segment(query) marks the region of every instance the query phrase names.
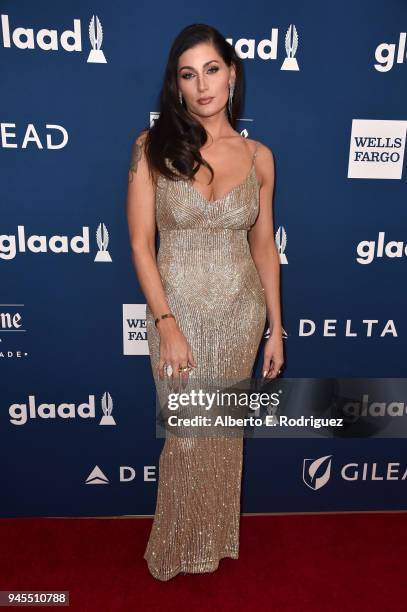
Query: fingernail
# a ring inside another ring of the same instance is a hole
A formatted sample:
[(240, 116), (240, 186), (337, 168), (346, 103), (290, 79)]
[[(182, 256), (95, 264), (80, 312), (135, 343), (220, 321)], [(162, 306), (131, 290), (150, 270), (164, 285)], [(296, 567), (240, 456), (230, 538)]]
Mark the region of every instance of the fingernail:
[(267, 370), (263, 371), (263, 376), (264, 378), (267, 374)]

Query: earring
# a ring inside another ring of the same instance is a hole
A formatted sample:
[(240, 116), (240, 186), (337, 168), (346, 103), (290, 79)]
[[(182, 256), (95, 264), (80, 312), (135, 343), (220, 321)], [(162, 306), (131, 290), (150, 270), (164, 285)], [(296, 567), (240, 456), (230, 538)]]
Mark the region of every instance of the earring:
[(232, 101), (235, 85), (234, 83), (230, 84), (229, 85), (229, 98), (228, 105), (230, 117), (232, 117)]
[(179, 91), (179, 99), (181, 106), (182, 104), (183, 99), (182, 97), (182, 93), (183, 92)]

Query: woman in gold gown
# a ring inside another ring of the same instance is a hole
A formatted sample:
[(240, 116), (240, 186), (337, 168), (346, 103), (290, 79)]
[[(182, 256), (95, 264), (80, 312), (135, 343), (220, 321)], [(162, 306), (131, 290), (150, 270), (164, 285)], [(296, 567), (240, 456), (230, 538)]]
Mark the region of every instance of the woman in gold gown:
[[(274, 161), (272, 151), (265, 145), (244, 137), (235, 130), (243, 93), (243, 64), (234, 49), (217, 30), (204, 24), (193, 24), (180, 32), (170, 50), (160, 101), (159, 117), (152, 127), (141, 132), (134, 142), (127, 197), (127, 214), (134, 267), (146, 300), (146, 325), (152, 370), (160, 406), (166, 406), (169, 390), (197, 389), (211, 381), (238, 381), (250, 378), (267, 319), (271, 335), (264, 346), (263, 377), (270, 378), (277, 376), (283, 363), (282, 331), (280, 304), (279, 257), (275, 246), (272, 216), (272, 201), (274, 182)], [(215, 571), (222, 557), (238, 558), (243, 435), (173, 434), (168, 429), (160, 457), (156, 512), (144, 556), (151, 574), (165, 582), (180, 573), (199, 573)], [(160, 241), (158, 254), (155, 249), (155, 235), (158, 228)]]

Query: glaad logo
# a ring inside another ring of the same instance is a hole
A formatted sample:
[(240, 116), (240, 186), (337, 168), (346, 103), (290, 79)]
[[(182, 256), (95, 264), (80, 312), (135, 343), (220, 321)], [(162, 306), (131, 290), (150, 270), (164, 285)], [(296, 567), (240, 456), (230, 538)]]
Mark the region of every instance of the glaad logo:
[[(76, 406), (75, 403), (68, 403), (64, 402), (58, 405), (54, 403), (41, 403), (36, 406), (36, 399), (34, 395), (30, 395), (28, 399), (28, 404), (20, 403), (11, 404), (9, 408), (10, 423), (19, 426), (26, 424), (29, 419), (37, 419), (54, 420), (58, 418), (65, 419), (74, 419), (78, 418), (85, 419), (96, 419), (95, 395), (89, 395), (89, 402), (83, 402)], [(107, 391), (102, 395), (101, 406), (103, 414), (99, 423), (101, 425), (117, 425), (112, 415), (113, 403), (111, 396)]]
[(332, 455), (330, 455), (315, 459), (305, 458), (303, 462), (303, 482), (314, 491), (319, 489), (326, 485), (330, 478), (331, 472)]
[[(12, 235), (0, 234), (0, 259), (7, 260), (14, 259), (18, 253), (25, 253), (29, 251), (34, 254), (51, 252), (56, 254), (72, 252), (77, 254), (90, 253), (89, 227), (85, 226), (82, 227), (82, 234), (75, 235), (70, 239), (65, 235), (54, 235), (50, 237), (43, 235), (33, 235), (26, 237), (25, 232), (25, 226), (19, 225), (17, 228), (17, 235)], [(96, 239), (99, 250), (96, 255), (94, 261), (97, 262), (111, 262), (112, 260), (107, 248), (109, 237), (105, 224), (100, 223), (96, 233)]]
[[(311, 336), (315, 334), (316, 330), (316, 325), (314, 321), (309, 319), (300, 319), (299, 324), (299, 336)], [(325, 337), (337, 337), (337, 332), (336, 328), (338, 321), (336, 319), (327, 319), (322, 321), (322, 335)], [(398, 336), (395, 325), (393, 320), (388, 320), (380, 333), (380, 338), (388, 334), (398, 338)], [(359, 334), (367, 337), (372, 337), (373, 325), (379, 325), (379, 320), (362, 320), (362, 323), (366, 325), (365, 333)], [(346, 320), (345, 331), (345, 337), (356, 337), (359, 335), (357, 331), (352, 331), (352, 320)]]
[(353, 119), (352, 126), (348, 166), (348, 178), (395, 179), (401, 179), (402, 175), (407, 125), (407, 120), (375, 120)]
[[(375, 58), (378, 63), (374, 64), (375, 69), (380, 72), (387, 72), (393, 68), (396, 48), (396, 44), (380, 43), (375, 50)], [(406, 32), (400, 32), (397, 50), (397, 57), (396, 62), (400, 64), (404, 63), (404, 59), (407, 57), (406, 50)]]
[(375, 257), (380, 258), (387, 257), (391, 259), (396, 258), (400, 258), (407, 255), (407, 245), (400, 241), (389, 241), (385, 244), (385, 232), (379, 232), (377, 241), (372, 241), (364, 240), (358, 243), (357, 248), (357, 254), (356, 261), (360, 264), (371, 264)]
[(96, 239), (99, 250), (96, 255), (94, 261), (97, 262), (112, 262), (110, 254), (107, 250), (107, 248), (109, 241), (109, 234), (107, 229), (104, 223), (99, 223), (96, 234)]
[[(340, 473), (341, 480), (348, 482), (365, 481), (375, 482), (378, 481), (405, 481), (407, 478), (407, 466), (403, 466), (400, 462), (389, 462), (385, 463), (381, 466), (376, 462), (365, 462), (361, 463), (351, 462), (341, 466)], [(323, 487), (330, 480), (331, 472), (331, 455), (315, 459), (304, 459), (303, 464), (303, 482), (310, 488), (315, 491)]]
[(112, 398), (109, 392), (105, 392), (102, 397), (101, 405), (102, 405), (103, 416), (98, 424), (103, 425), (116, 425), (116, 423), (113, 416), (112, 417), (113, 403)]
[(407, 413), (407, 407), (405, 402), (399, 401), (384, 402), (378, 401), (369, 401), (369, 394), (362, 394), (362, 401), (350, 401), (343, 404), (342, 409), (346, 416), (351, 418), (346, 419), (347, 423), (351, 421), (356, 422), (359, 418), (368, 416), (373, 417), (382, 417), (386, 416), (395, 417), (404, 417)]
[[(10, 49), (12, 45), (22, 50), (39, 48), (45, 51), (58, 51), (60, 47), (66, 51), (70, 52), (74, 51), (78, 52), (82, 52), (81, 23), (80, 19), (73, 19), (74, 26), (73, 30), (64, 30), (60, 35), (58, 40), (58, 31), (54, 29), (40, 29), (36, 34), (32, 28), (19, 27), (10, 31), (9, 15), (1, 15), (1, 19), (3, 46)], [(90, 21), (89, 28), (89, 37), (92, 48), (87, 59), (87, 63), (107, 63), (103, 52), (101, 48), (103, 37), (103, 31), (99, 18), (93, 15)]]
[(285, 43), (286, 56), (280, 70), (299, 70), (298, 64), (295, 56), (298, 46), (298, 34), (295, 25), (291, 24), (286, 32)]
[[(295, 56), (298, 46), (298, 35), (297, 30), (294, 24), (290, 24), (285, 37), (285, 44), (286, 56), (280, 69), (284, 70), (299, 71), (298, 63)], [(262, 39), (257, 45), (257, 56), (263, 60), (277, 60), (278, 34), (278, 28), (272, 28), (270, 39)], [(243, 59), (254, 59), (256, 52), (256, 40), (244, 38), (238, 39), (234, 44), (232, 38), (226, 38), (227, 42), (234, 46), (237, 54)]]
[[(85, 484), (91, 484), (95, 485), (102, 484), (110, 484), (110, 480), (103, 472), (97, 464), (92, 470), (85, 480)], [(130, 482), (134, 480), (136, 476), (136, 472), (134, 468), (130, 466), (120, 466), (119, 473), (119, 482)], [(155, 472), (156, 468), (155, 466), (144, 466), (143, 473), (144, 471), (143, 482), (156, 482), (156, 477)]]
[(103, 31), (102, 26), (98, 17), (93, 15), (89, 25), (89, 35), (90, 41), (92, 48), (87, 59), (87, 63), (107, 63), (103, 52), (101, 49), (103, 38)]
[(280, 259), (280, 264), (288, 264), (288, 261), (285, 252), (286, 247), (287, 243), (287, 237), (285, 229), (282, 225), (277, 230), (275, 234), (275, 240)]

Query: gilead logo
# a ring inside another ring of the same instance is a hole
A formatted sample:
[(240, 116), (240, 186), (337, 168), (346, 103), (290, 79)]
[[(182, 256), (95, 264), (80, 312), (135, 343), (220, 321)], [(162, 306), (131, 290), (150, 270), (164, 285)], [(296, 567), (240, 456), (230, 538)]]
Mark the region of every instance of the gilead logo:
[[(359, 463), (355, 462), (350, 462), (341, 466), (337, 471), (343, 481), (349, 482), (370, 481), (368, 482), (387, 481), (405, 481), (407, 478), (407, 466), (399, 462), (368, 462)], [(313, 459), (306, 458), (303, 460), (302, 473), (303, 482), (311, 489), (315, 491), (319, 490), (329, 482), (331, 478), (332, 455)]]
[[(35, 33), (33, 28), (18, 27), (13, 29), (10, 24), (9, 15), (1, 15), (1, 28), (3, 44), (4, 48), (11, 48), (13, 45), (22, 50), (39, 48), (45, 51), (57, 51), (61, 48), (69, 52), (82, 52), (81, 19), (73, 19), (73, 30), (64, 30), (59, 36), (57, 30), (44, 28)], [(92, 48), (87, 58), (87, 62), (92, 63), (106, 63), (106, 59), (101, 48), (103, 37), (103, 31), (101, 23), (98, 16), (93, 15), (89, 24), (89, 39)]]
[(315, 459), (311, 458), (304, 458), (303, 463), (303, 482), (310, 488), (315, 491), (326, 485), (330, 478), (331, 474), (332, 454)]
[(0, 145), (3, 149), (20, 147), (25, 150), (28, 146), (40, 149), (54, 150), (64, 148), (68, 141), (68, 133), (65, 127), (57, 124), (46, 124), (45, 126), (47, 133), (39, 135), (36, 127), (31, 123), (26, 126), (23, 130), (19, 130), (18, 143), (13, 141), (18, 137), (15, 131), (16, 127), (16, 123), (0, 123)]
[[(0, 260), (10, 260), (15, 258), (18, 253), (25, 253), (29, 251), (34, 254), (45, 253), (51, 252), (55, 254), (67, 253), (71, 252), (77, 254), (90, 253), (89, 227), (83, 226), (82, 233), (74, 236), (70, 238), (65, 235), (55, 235), (48, 237), (44, 235), (34, 235), (26, 236), (24, 226), (20, 225), (17, 228), (17, 235), (12, 235), (0, 234)], [(94, 259), (95, 262), (111, 262), (112, 260), (109, 252), (107, 249), (109, 241), (109, 233), (104, 223), (99, 223), (96, 233), (96, 241), (99, 249)]]

